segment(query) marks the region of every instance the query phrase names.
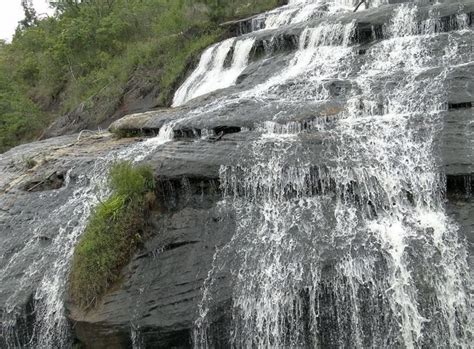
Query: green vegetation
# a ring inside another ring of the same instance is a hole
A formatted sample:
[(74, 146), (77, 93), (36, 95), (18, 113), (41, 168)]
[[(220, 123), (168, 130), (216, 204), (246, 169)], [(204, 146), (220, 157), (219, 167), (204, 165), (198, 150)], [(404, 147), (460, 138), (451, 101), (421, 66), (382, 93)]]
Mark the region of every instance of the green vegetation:
[(11, 83), (11, 73), (6, 62), (7, 58), (5, 54), (5, 49), (6, 45), (0, 41), (0, 153), (17, 144), (21, 140), (28, 141), (40, 135), (41, 131), (47, 124), (48, 120), (46, 116), (34, 102), (27, 97), (27, 91), (22, 84)]
[(84, 309), (92, 307), (97, 303), (113, 283), (117, 281), (122, 267), (126, 265), (146, 234), (146, 219), (147, 211), (154, 201), (154, 190), (155, 184), (152, 170), (145, 166), (133, 166), (128, 161), (115, 164), (111, 169), (109, 176), (109, 184), (112, 190), (112, 194), (108, 200), (98, 205), (92, 214), (88, 225), (81, 239), (75, 249), (69, 281), (69, 288), (71, 299), (79, 306)]
[(26, 169), (31, 169), (37, 165), (36, 159), (35, 161), (34, 158), (30, 157), (23, 157), (23, 159)]
[(182, 79), (191, 58), (196, 57), (203, 48), (225, 36), (224, 29), (218, 24), (228, 20), (250, 15), (276, 6), (279, 0), (84, 0), (63, 0), (54, 2), (57, 11), (54, 17), (39, 19), (24, 0), (25, 18), (20, 24), (11, 44), (0, 43), (0, 152), (20, 143), (37, 138), (45, 127), (58, 117), (78, 109), (86, 116), (90, 127), (101, 125), (118, 110), (126, 109), (125, 93), (132, 88), (147, 89), (158, 87), (157, 106), (168, 106), (173, 92)]

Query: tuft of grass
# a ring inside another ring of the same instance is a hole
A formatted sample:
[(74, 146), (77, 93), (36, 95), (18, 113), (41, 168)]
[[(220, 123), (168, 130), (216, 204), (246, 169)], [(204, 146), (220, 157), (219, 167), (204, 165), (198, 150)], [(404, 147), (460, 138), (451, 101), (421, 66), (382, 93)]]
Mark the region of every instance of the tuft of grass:
[(114, 283), (118, 281), (121, 269), (127, 264), (146, 234), (146, 217), (148, 209), (154, 200), (154, 193), (155, 184), (153, 172), (148, 166), (134, 166), (129, 162), (119, 162), (112, 167), (109, 174), (109, 184), (112, 190), (112, 195), (104, 202), (98, 205), (92, 214), (88, 226), (75, 249), (69, 279), (69, 293), (71, 300), (81, 308), (86, 310), (94, 306)]
[(31, 169), (37, 165), (37, 163), (35, 159), (31, 157), (23, 157), (23, 161), (26, 169)]

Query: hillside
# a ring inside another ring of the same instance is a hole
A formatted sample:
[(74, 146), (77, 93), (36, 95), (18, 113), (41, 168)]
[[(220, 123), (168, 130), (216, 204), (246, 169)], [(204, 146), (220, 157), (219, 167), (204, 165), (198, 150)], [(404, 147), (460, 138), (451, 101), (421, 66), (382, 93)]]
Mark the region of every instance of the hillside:
[(33, 140), (75, 132), (85, 129), (105, 128), (114, 120), (130, 112), (146, 110), (155, 107), (168, 106), (175, 90), (205, 47), (227, 36), (226, 30), (218, 24), (226, 21), (247, 16), (276, 6), (282, 0), (248, 0), (244, 1), (226, 0), (114, 0), (107, 1), (90, 0), (77, 3), (73, 1), (62, 1), (55, 4), (57, 11), (54, 17), (38, 20), (33, 13), (26, 11), (26, 18), (20, 23), (11, 45), (0, 41), (0, 153), (16, 145)]

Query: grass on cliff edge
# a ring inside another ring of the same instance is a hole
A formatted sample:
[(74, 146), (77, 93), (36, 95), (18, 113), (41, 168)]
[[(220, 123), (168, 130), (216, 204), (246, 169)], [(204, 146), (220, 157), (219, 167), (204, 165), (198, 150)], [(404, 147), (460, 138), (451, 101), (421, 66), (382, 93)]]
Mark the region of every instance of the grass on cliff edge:
[(129, 261), (145, 234), (147, 209), (154, 201), (154, 190), (155, 184), (152, 170), (146, 166), (134, 166), (129, 162), (122, 162), (114, 165), (111, 169), (109, 175), (109, 184), (113, 192), (109, 199), (98, 205), (92, 214), (88, 225), (83, 235), (75, 249), (69, 280), (69, 294), (72, 301), (81, 308), (86, 309), (95, 306), (111, 285), (117, 281), (121, 270)]

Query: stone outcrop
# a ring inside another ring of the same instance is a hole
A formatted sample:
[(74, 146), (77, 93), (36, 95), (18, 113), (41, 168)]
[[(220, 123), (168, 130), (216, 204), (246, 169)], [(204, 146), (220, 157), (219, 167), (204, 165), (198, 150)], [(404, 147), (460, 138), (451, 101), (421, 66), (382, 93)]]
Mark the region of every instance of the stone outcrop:
[[(236, 99), (220, 109), (201, 111), (201, 105), (258, 84), (277, 71), (292, 58), (290, 54), (303, 27), (296, 25), (280, 35), (281, 41), (287, 43), (284, 50), (274, 50), (258, 55), (244, 72), (235, 86), (200, 97), (179, 108), (158, 110), (126, 116), (110, 126), (111, 132), (135, 137), (118, 139), (109, 133), (62, 136), (14, 148), (0, 157), (0, 270), (7, 270), (8, 274), (0, 274), (0, 305), (15, 306), (17, 313), (24, 314), (25, 323), (20, 326), (27, 332), (31, 330), (31, 310), (35, 288), (46, 269), (46, 264), (25, 279), (29, 263), (51, 252), (48, 248), (58, 232), (54, 228), (35, 231), (26, 228), (31, 224), (49, 218), (51, 214), (89, 180), (86, 175), (107, 155), (158, 134), (165, 124), (173, 123), (174, 139), (141, 159), (153, 167), (159, 184), (156, 190), (159, 204), (151, 214), (152, 235), (123, 271), (120, 284), (115, 285), (95, 309), (85, 312), (68, 303), (67, 308), (75, 338), (89, 348), (126, 348), (136, 341), (153, 348), (187, 348), (191, 346), (193, 325), (198, 315), (203, 285), (211, 268), (215, 251), (232, 237), (235, 229), (234, 218), (220, 207), (222, 195), (220, 191), (219, 170), (222, 165), (230, 165), (247, 156), (248, 144), (260, 137), (262, 124), (271, 121), (278, 125), (309, 129), (317, 122), (329, 123), (347, 108), (347, 96), (353, 87), (350, 80), (327, 79), (326, 86), (331, 98), (327, 102), (296, 104), (289, 110), (278, 104), (254, 99)], [(453, 68), (448, 75), (448, 110), (444, 115), (444, 127), (437, 136), (437, 143), (440, 172), (446, 174), (449, 213), (460, 225), (472, 247), (474, 243), (473, 226), (472, 176), (474, 172), (472, 110), (474, 99), (474, 64)], [(388, 7), (342, 16), (344, 22), (357, 21), (358, 41), (354, 44), (363, 65), (366, 50), (379, 38), (367, 35), (388, 20), (392, 9)], [(228, 315), (225, 310), (230, 300), (230, 291), (224, 274), (219, 282), (212, 316), (217, 324)], [(301, 136), (303, 144), (310, 143), (317, 149), (329, 135), (322, 132), (311, 132)], [(459, 4), (446, 3), (438, 8), (442, 18), (450, 18), (458, 12)], [(329, 161), (321, 151), (310, 155), (312, 164), (324, 165)], [(15, 256), (27, 244), (32, 245), (29, 254), (19, 261)], [(256, 34), (262, 41), (279, 35), (276, 30)], [(464, 10), (472, 16), (474, 5), (473, 1), (465, 1)], [(225, 331), (217, 326), (212, 335), (222, 339)], [(0, 306), (0, 317), (5, 325), (6, 308)], [(448, 38), (441, 36), (440, 51)], [(422, 17), (427, 15), (429, 7), (420, 12)]]
[[(320, 120), (330, 123), (333, 116), (344, 111), (346, 98), (351, 88), (350, 81), (328, 80), (327, 86), (332, 98), (327, 103), (295, 105), (291, 112), (286, 113), (284, 107), (277, 113), (278, 102), (269, 103), (255, 100), (239, 100), (223, 109), (198, 113), (193, 117), (188, 114), (204, 103), (258, 84), (288, 60), (284, 52), (272, 50), (273, 56), (254, 60), (242, 75), (237, 86), (201, 97), (178, 109), (154, 111), (128, 116), (111, 125), (111, 131), (145, 135), (158, 133), (165, 123), (174, 122), (174, 133), (177, 140), (164, 146), (161, 150), (147, 158), (172, 194), (164, 195), (167, 210), (154, 212), (156, 237), (151, 239), (125, 270), (123, 285), (109, 294), (98, 309), (88, 314), (71, 313), (79, 338), (92, 347), (110, 336), (123, 336), (123, 344), (130, 345), (130, 324), (140, 329), (142, 343), (147, 346), (188, 348), (191, 344), (193, 323), (196, 319), (202, 286), (212, 262), (213, 250), (231, 237), (234, 229), (231, 218), (222, 216), (218, 209), (218, 179), (220, 166), (231, 164), (245, 156), (246, 146), (258, 137), (259, 125), (269, 120), (284, 125), (292, 123), (303, 129)], [(471, 242), (473, 221), (468, 212), (472, 212), (471, 181), (473, 170), (472, 146), (474, 139), (472, 128), (472, 110), (470, 104), (474, 90), (472, 64), (452, 69), (447, 77), (449, 112), (445, 113), (444, 128), (437, 138), (440, 159), (439, 166), (446, 175), (448, 185), (449, 209), (453, 217), (461, 224), (463, 232)], [(368, 27), (372, 30), (387, 21), (390, 13), (387, 9), (376, 9), (347, 16), (347, 21), (356, 18), (359, 34)], [(440, 8), (441, 17), (448, 19), (458, 11), (458, 5), (447, 4)], [(225, 308), (229, 300), (223, 276), (222, 291), (213, 302)], [(306, 134), (304, 142), (310, 142), (313, 146), (325, 138), (325, 134), (315, 132)], [(204, 135), (217, 133), (222, 129), (234, 130), (215, 142), (209, 142)], [(286, 43), (299, 37), (299, 29), (297, 25), (292, 30), (285, 29)], [(328, 160), (316, 152), (311, 160), (314, 164), (325, 164)], [(262, 39), (279, 36), (278, 31), (260, 34)], [(214, 317), (225, 317), (225, 311), (214, 309)], [(359, 39), (364, 50), (371, 46), (367, 39)], [(216, 337), (224, 337), (222, 329), (215, 328)], [(474, 4), (468, 3), (464, 10), (474, 11)], [(296, 44), (285, 45), (291, 50)], [(436, 71), (425, 72), (434, 76)]]

